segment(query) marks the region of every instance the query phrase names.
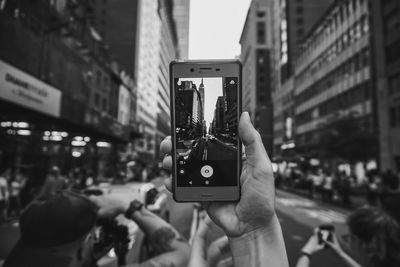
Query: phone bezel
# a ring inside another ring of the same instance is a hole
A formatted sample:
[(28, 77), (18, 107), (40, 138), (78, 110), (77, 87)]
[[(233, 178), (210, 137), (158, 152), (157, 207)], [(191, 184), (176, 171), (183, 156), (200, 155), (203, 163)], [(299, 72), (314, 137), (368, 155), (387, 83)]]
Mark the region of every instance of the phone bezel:
[(172, 157), (173, 166), (172, 170), (173, 184), (173, 197), (175, 201), (180, 202), (224, 201), (236, 201), (240, 199), (240, 177), (242, 165), (242, 144), (240, 138), (238, 143), (237, 164), (237, 186), (200, 187), (178, 187), (176, 177), (177, 177), (176, 156), (176, 147), (175, 116), (175, 97), (174, 78), (189, 78), (212, 77), (238, 77), (238, 119), (242, 112), (242, 63), (238, 60), (187, 60), (185, 61), (172, 61), (170, 64), (170, 100), (171, 122), (171, 133), (173, 150)]

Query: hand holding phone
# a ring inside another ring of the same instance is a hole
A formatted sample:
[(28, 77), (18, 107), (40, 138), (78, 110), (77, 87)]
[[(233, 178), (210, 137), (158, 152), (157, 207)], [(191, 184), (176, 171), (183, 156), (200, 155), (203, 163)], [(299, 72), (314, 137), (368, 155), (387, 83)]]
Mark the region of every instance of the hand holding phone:
[[(218, 226), (222, 228), (228, 237), (239, 237), (256, 230), (263, 231), (263, 229), (273, 229), (279, 226), (279, 222), (276, 216), (275, 209), (275, 197), (274, 178), (270, 161), (263, 145), (259, 134), (252, 125), (248, 112), (244, 112), (241, 116), (239, 124), (239, 134), (244, 146), (246, 157), (246, 161), (244, 161), (240, 179), (241, 197), (239, 201), (231, 202), (208, 202), (204, 204), (210, 217)], [(173, 165), (173, 161), (170, 155), (172, 151), (172, 141), (170, 137), (166, 137), (160, 145), (161, 152), (166, 155), (163, 160), (163, 168), (171, 170)], [(166, 186), (171, 192), (173, 186), (173, 182), (167, 179)], [(274, 231), (270, 230), (270, 234)]]
[(324, 244), (326, 240), (327, 241), (331, 242), (333, 241), (334, 227), (333, 225), (322, 225), (318, 227), (318, 240), (319, 244)]

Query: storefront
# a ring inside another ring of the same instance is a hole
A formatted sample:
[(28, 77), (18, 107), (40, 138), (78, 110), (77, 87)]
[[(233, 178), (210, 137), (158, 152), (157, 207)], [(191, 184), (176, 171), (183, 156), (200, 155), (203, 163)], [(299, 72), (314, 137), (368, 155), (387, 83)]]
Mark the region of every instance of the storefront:
[(131, 134), (128, 128), (109, 118), (88, 109), (85, 104), (73, 100), (71, 96), (65, 95), (59, 90), (24, 72), (0, 60), (0, 171), (10, 168), (22, 170), (34, 184), (40, 184), (44, 179), (49, 168), (54, 165), (59, 166), (65, 176), (75, 168), (84, 169), (97, 177), (112, 176), (118, 162), (118, 150), (131, 139)]

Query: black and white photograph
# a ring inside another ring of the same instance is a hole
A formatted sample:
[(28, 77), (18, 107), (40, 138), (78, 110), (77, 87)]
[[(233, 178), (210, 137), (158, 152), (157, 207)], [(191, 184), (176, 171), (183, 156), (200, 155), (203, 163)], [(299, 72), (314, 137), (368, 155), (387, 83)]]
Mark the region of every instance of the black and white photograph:
[(0, 0), (0, 267), (318, 267), (400, 267), (400, 0)]

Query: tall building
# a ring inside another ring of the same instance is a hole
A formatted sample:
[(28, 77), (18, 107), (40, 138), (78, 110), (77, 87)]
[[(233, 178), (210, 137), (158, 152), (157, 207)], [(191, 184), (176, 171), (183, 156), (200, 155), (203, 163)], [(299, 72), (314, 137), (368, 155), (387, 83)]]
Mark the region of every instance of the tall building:
[(272, 153), (273, 132), (272, 125), (272, 115), (273, 109), (272, 105), (271, 92), (270, 67), (270, 52), (272, 44), (270, 22), (271, 18), (270, 5), (270, 0), (253, 0), (250, 5), (240, 40), (241, 48), (241, 54), (240, 58), (243, 64), (242, 99), (243, 110), (249, 112), (254, 122), (256, 128), (260, 133), (265, 146), (268, 152)]
[(137, 33), (139, 14), (139, 0), (114, 0), (110, 1), (95, 1), (93, 16), (91, 18), (91, 22), (93, 26), (107, 45), (105, 48), (111, 51), (116, 61), (123, 66), (125, 70), (131, 77), (135, 78), (136, 64)]
[(399, 1), (393, 0), (388, 1), (371, 1), (372, 23), (371, 27), (372, 31), (373, 51), (373, 57), (374, 79), (375, 81), (373, 85), (377, 91), (377, 113), (378, 121), (377, 128), (379, 132), (379, 144), (380, 152), (379, 156), (380, 168), (382, 171), (389, 170), (400, 172), (400, 33), (400, 5)]
[(178, 40), (179, 52), (179, 58), (184, 59), (188, 59), (189, 41), (189, 27), (190, 5), (190, 0), (174, 0), (174, 18), (176, 23)]
[(192, 137), (203, 135), (203, 122), (203, 113), (204, 115), (200, 92), (197, 89), (195, 84), (191, 81), (182, 81), (180, 85), (178, 85), (178, 89), (176, 92), (176, 120), (176, 127), (181, 130), (177, 133), (181, 136), (188, 135), (187, 138), (194, 138)]
[(339, 157), (355, 161), (359, 160), (365, 162), (370, 159), (374, 159), (376, 155), (376, 131), (375, 122), (376, 118), (374, 110), (375, 103), (374, 90), (372, 83), (370, 52), (372, 48), (370, 42), (370, 11), (368, 1), (360, 0), (343, 1), (338, 0), (331, 5), (307, 35), (304, 41), (295, 65), (294, 80), (296, 143), (296, 151), (326, 158)]
[(234, 133), (235, 134), (236, 134), (238, 121), (237, 118), (237, 104), (238, 106), (237, 97), (237, 78), (229, 78), (229, 79), (224, 77), (222, 80), (223, 96), (224, 102), (225, 100), (224, 109), (224, 118), (225, 116), (224, 127), (225, 131), (229, 131)]
[[(293, 147), (293, 134), (288, 139), (287, 134), (289, 130), (293, 131), (294, 113), (294, 100), (293, 95), (294, 86), (293, 82), (294, 63), (300, 52), (302, 42), (306, 35), (311, 29), (333, 1), (334, 0), (309, 0), (305, 1), (293, 0), (274, 0), (270, 1), (272, 13), (271, 20), (273, 46), (271, 58), (271, 66), (272, 70), (271, 75), (273, 96), (274, 110), (273, 123), (274, 121), (274, 150), (275, 154), (281, 154), (281, 145), (284, 149)], [(286, 130), (288, 126), (290, 129)]]
[(137, 102), (137, 113), (139, 120), (144, 124), (144, 138), (137, 141), (137, 148), (143, 160), (152, 160), (158, 153), (157, 144), (163, 136), (169, 133), (169, 92), (168, 65), (171, 60), (177, 58), (177, 50), (175, 26), (173, 18), (173, 11), (172, 0), (159, 1), (159, 0), (143, 0), (138, 3), (139, 16), (137, 42), (137, 66), (136, 73), (138, 97)]

